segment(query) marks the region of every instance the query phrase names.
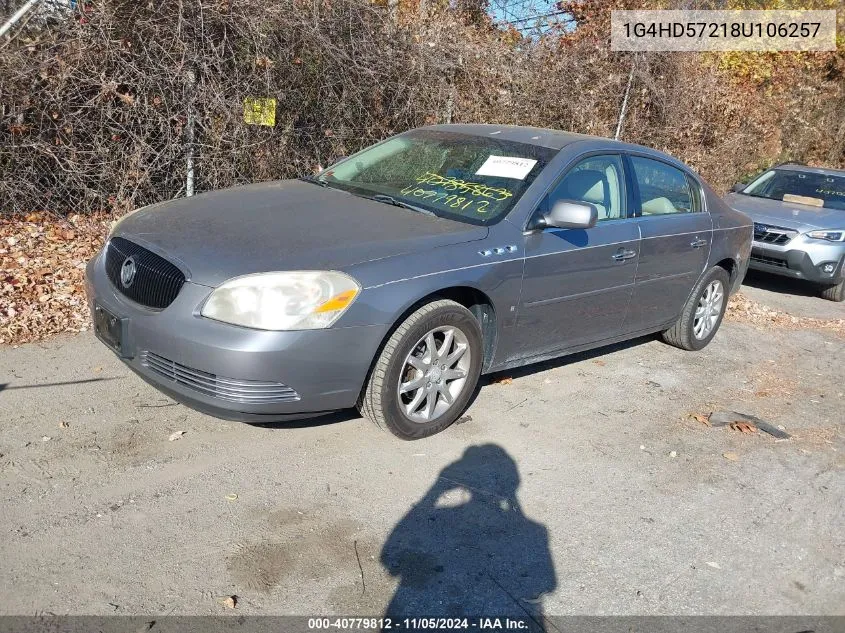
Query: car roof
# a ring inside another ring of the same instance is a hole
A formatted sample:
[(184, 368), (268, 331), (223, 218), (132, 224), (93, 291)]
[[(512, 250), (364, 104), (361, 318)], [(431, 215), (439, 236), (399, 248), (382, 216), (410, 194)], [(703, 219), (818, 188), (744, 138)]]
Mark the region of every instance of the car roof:
[(647, 154), (671, 163), (687, 171), (691, 171), (691, 168), (676, 158), (664, 153), (645, 146), (623, 142), (604, 137), (551, 129), (527, 126), (486, 124), (442, 124), (423, 127), (418, 129), (446, 131), (477, 136), (487, 136), (494, 135), (500, 139), (545, 147), (554, 150), (560, 150), (575, 143), (593, 143), (595, 149), (601, 150), (637, 152)]
[(814, 167), (797, 163), (785, 163), (774, 166), (772, 169), (777, 170), (786, 170), (824, 175), (837, 176), (845, 176), (845, 170), (832, 168), (818, 167)]
[(494, 135), (501, 139), (559, 150), (565, 146), (578, 141), (587, 140), (597, 140), (602, 137), (586, 135), (563, 131), (527, 126), (484, 124), (442, 124), (425, 127), (425, 129), (440, 130), (479, 136), (487, 136)]

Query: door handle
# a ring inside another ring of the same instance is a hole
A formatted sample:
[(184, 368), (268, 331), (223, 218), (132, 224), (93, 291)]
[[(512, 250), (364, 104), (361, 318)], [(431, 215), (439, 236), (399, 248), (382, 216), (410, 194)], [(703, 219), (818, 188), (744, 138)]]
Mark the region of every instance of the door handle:
[(700, 248), (707, 245), (707, 241), (703, 239), (697, 239), (690, 243), (691, 248)]
[(616, 261), (623, 261), (634, 258), (638, 255), (635, 251), (625, 250), (620, 250), (611, 257)]

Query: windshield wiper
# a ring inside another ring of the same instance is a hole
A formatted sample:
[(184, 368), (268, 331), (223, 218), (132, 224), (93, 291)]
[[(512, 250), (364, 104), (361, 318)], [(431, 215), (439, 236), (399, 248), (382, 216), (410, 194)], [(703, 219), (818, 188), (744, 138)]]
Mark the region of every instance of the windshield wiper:
[(301, 180), (307, 182), (313, 183), (325, 188), (329, 186), (329, 184), (327, 181), (319, 179), (317, 176), (307, 175), (309, 176), (305, 176), (298, 178)]
[(427, 209), (414, 205), (408, 203), (385, 194), (376, 194), (372, 196), (361, 196), (368, 199), (374, 200), (395, 206), (407, 209), (427, 215), (431, 216), (438, 217), (435, 213)]

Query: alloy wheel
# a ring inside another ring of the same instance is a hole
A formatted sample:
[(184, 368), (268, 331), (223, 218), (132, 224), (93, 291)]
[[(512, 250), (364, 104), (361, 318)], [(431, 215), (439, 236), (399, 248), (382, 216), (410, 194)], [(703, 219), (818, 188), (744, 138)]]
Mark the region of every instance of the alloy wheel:
[(720, 317), (724, 300), (724, 288), (722, 282), (717, 279), (708, 284), (700, 298), (694, 315), (693, 328), (693, 333), (696, 339), (702, 340), (708, 337), (714, 330)]
[(407, 417), (414, 422), (424, 423), (432, 421), (445, 413), (462, 392), (466, 385), (472, 359), (472, 354), (467, 336), (459, 328), (452, 326), (441, 326), (431, 330), (418, 341), (404, 361), (397, 388), (400, 406)]

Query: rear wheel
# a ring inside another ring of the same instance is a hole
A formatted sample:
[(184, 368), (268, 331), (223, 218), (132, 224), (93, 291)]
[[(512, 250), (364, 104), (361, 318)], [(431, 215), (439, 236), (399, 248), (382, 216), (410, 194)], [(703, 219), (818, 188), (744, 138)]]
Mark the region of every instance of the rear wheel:
[(836, 302), (842, 302), (845, 298), (845, 279), (837, 284), (829, 285), (822, 285), (820, 289), (820, 296), (825, 299)]
[(423, 306), (410, 315), (392, 334), (373, 367), (358, 402), (359, 412), (382, 428), (405, 440), (419, 439), (437, 433), (452, 424), (466, 407), (477, 385), (482, 363), (482, 336), (478, 320), (464, 307), (453, 301), (437, 300)]
[(727, 305), (729, 278), (727, 271), (720, 267), (713, 267), (698, 283), (687, 301), (677, 322), (669, 329), (662, 333), (663, 341), (682, 349), (691, 351), (703, 349), (713, 338), (721, 323)]

